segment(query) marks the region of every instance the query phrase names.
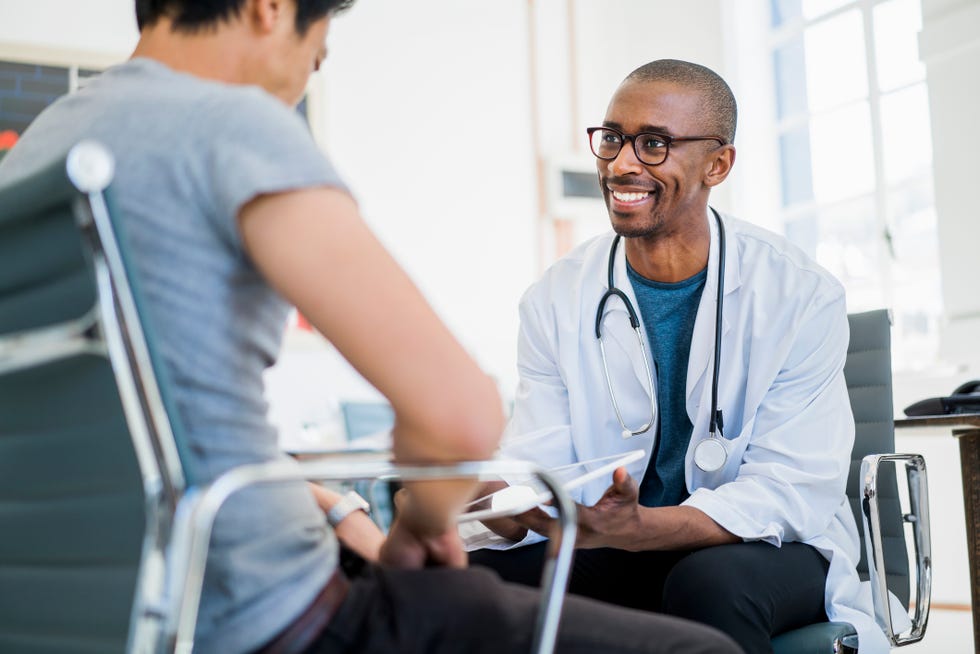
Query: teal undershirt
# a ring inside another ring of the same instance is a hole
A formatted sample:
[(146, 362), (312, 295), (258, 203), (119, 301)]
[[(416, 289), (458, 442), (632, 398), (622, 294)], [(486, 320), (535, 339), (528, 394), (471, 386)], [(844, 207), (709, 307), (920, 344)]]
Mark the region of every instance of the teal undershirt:
[(694, 325), (707, 273), (706, 269), (685, 280), (674, 283), (663, 283), (643, 278), (627, 263), (628, 275), (638, 302), (638, 310), (646, 327), (655, 372), (659, 413), (655, 445), (646, 471), (640, 486), (640, 504), (644, 506), (676, 506), (688, 497), (685, 479), (684, 462), (693, 427), (686, 410), (686, 378)]

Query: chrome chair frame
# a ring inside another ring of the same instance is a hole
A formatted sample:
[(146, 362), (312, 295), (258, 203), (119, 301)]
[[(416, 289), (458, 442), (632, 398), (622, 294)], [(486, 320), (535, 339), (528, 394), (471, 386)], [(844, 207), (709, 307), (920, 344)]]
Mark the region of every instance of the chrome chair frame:
[[(932, 572), (930, 526), (928, 502), (928, 484), (925, 459), (919, 454), (880, 454), (863, 457), (861, 468), (861, 477), (863, 483), (862, 519), (865, 538), (865, 544), (871, 577), (872, 593), (876, 620), (893, 647), (898, 647), (916, 642), (922, 639), (925, 633), (930, 609)], [(877, 489), (880, 464), (886, 462), (904, 463), (909, 493), (910, 512), (903, 515), (903, 520), (912, 525), (917, 579), (915, 607), (911, 630), (905, 635), (895, 633), (888, 593), (882, 535), (879, 527), (881, 523)]]
[(505, 474), (531, 474), (536, 476), (551, 490), (558, 515), (557, 533), (551, 535), (554, 544), (549, 550), (542, 577), (542, 590), (532, 652), (547, 654), (554, 650), (563, 601), (568, 582), (576, 534), (575, 505), (558, 480), (535, 464), (521, 461), (492, 461), (464, 462), (448, 465), (401, 465), (385, 460), (368, 461), (346, 460), (343, 455), (337, 455), (334, 460), (317, 460), (294, 463), (288, 461), (239, 467), (224, 474), (206, 488), (190, 488), (179, 504), (172, 544), (168, 557), (169, 583), (166, 600), (169, 620), (165, 628), (162, 651), (187, 654), (191, 652), (209, 539), (214, 521), (223, 503), (236, 492), (253, 485), (300, 480), (332, 481), (383, 478), (407, 481), (474, 478), (486, 480)]

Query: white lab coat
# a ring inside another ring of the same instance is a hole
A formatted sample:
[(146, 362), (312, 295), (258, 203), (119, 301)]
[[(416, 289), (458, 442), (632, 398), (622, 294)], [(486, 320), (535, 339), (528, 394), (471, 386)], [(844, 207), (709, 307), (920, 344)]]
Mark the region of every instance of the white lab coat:
[[(830, 560), (825, 605), (830, 620), (852, 623), (858, 631), (862, 654), (888, 652), (887, 642), (874, 620), (869, 585), (860, 583), (854, 567), (860, 555), (857, 528), (844, 493), (855, 430), (843, 373), (849, 335), (843, 288), (837, 280), (781, 237), (726, 215), (726, 261), (718, 402), (724, 413), (724, 433), (732, 446), (724, 468), (707, 474), (693, 464), (694, 445), (708, 434), (719, 245), (717, 226), (708, 212), (711, 237), (707, 276), (694, 327), (686, 385), (687, 411), (694, 428), (684, 464), (689, 497), (684, 504), (698, 508), (729, 531), (747, 541), (763, 540), (777, 546), (788, 540), (810, 544)], [(625, 440), (607, 391), (595, 330), (596, 306), (607, 285), (607, 265), (612, 232), (586, 242), (552, 266), (522, 299), (518, 362), (520, 381), (503, 454), (556, 466), (643, 448), (647, 456), (626, 468), (638, 483), (643, 477), (657, 429)], [(647, 375), (622, 301), (608, 301), (602, 328), (610, 373), (625, 424), (635, 429), (650, 418)], [(606, 476), (576, 490), (575, 500), (587, 506), (595, 503), (612, 481)], [(626, 269), (624, 247), (619, 245), (615, 263), (614, 282), (638, 306)], [(542, 538), (532, 533), (521, 545)]]

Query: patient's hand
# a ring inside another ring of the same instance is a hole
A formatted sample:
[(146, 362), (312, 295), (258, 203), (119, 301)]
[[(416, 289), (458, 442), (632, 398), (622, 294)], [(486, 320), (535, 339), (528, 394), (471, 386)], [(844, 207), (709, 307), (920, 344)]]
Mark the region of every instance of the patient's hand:
[(406, 489), (401, 489), (395, 496), (397, 516), (381, 549), (380, 562), (384, 565), (400, 568), (419, 569), (428, 566), (441, 566), (459, 568), (465, 568), (467, 564), (467, 556), (461, 540), (455, 527), (447, 525), (437, 530), (423, 520), (417, 520)]

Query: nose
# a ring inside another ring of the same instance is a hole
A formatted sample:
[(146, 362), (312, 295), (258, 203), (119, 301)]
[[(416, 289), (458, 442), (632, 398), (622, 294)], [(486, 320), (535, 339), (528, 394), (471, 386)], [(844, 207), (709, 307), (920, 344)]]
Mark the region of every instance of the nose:
[(609, 171), (614, 175), (622, 175), (632, 173), (637, 173), (642, 171), (643, 165), (636, 156), (633, 137), (626, 137), (620, 150), (615, 159), (609, 161)]

